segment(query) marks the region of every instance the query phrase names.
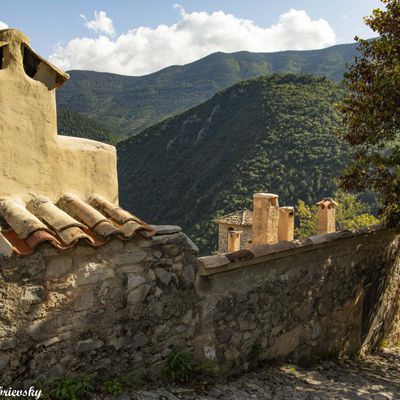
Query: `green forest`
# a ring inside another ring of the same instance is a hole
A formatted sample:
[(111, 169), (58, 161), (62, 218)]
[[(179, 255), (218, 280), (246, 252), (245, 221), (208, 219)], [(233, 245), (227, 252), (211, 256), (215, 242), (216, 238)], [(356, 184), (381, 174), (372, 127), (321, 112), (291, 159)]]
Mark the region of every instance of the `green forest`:
[(278, 74), (242, 82), (217, 94), (210, 100), (179, 115), (168, 119), (147, 129), (140, 134), (118, 143), (120, 191), (121, 205), (153, 223), (172, 223), (181, 225), (186, 232), (193, 237), (203, 253), (213, 252), (216, 247), (216, 226), (211, 222), (214, 217), (246, 207), (251, 208), (252, 194), (260, 190), (279, 194), (279, 205), (296, 205), (299, 199), (310, 205), (324, 196), (332, 196), (336, 189), (335, 179), (349, 157), (348, 151), (336, 138), (335, 131), (340, 127), (340, 118), (333, 105), (342, 99), (344, 92), (336, 83), (325, 78), (295, 74), (282, 75)]
[(111, 131), (111, 130), (83, 115), (60, 107), (57, 111), (57, 115), (58, 133), (61, 135), (86, 138), (111, 144), (116, 142), (116, 136)]

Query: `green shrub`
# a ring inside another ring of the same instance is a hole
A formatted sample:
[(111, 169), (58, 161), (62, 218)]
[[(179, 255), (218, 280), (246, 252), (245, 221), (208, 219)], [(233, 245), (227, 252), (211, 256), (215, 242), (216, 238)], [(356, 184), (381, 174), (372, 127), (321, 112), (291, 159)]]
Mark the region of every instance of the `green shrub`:
[(107, 394), (114, 396), (118, 396), (119, 395), (124, 391), (124, 387), (122, 383), (117, 379), (113, 379), (113, 380), (106, 381), (104, 384), (104, 388)]
[(193, 357), (190, 353), (174, 350), (168, 357), (166, 365), (164, 369), (164, 373), (167, 378), (171, 381), (175, 383), (185, 384), (190, 382), (193, 378), (195, 369)]
[(93, 394), (94, 387), (90, 378), (86, 376), (82, 378), (77, 378), (65, 377), (55, 380), (55, 386), (51, 393), (51, 398), (54, 400), (77, 400), (90, 399)]

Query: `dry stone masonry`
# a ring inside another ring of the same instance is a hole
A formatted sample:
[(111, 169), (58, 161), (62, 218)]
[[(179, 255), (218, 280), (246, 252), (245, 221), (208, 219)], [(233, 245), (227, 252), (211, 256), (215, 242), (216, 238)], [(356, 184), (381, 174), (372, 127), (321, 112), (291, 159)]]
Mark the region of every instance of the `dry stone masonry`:
[(3, 383), (32, 382), (39, 377), (53, 379), (67, 373), (80, 375), (88, 374), (105, 379), (125, 374), (156, 376), (160, 373), (170, 352), (177, 348), (192, 353), (199, 360), (207, 360), (221, 370), (236, 373), (249, 369), (259, 360), (310, 360), (367, 352), (377, 347), (383, 338), (396, 342), (400, 337), (399, 311), (400, 281), (399, 234), (394, 230), (372, 229), (315, 236), (298, 246), (283, 248), (279, 242), (263, 255), (244, 261), (233, 261), (227, 265), (218, 266), (212, 256), (197, 259), (197, 247), (177, 228), (157, 228), (158, 234), (150, 239), (136, 238), (126, 242), (115, 239), (98, 250), (82, 244), (62, 254), (46, 243), (34, 255), (23, 257), (16, 255), (0, 260), (0, 368)]

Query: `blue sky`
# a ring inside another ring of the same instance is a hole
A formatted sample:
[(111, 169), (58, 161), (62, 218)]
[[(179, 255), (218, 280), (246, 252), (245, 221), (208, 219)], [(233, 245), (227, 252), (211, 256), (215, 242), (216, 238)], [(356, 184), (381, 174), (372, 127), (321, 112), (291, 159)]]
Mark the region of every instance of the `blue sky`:
[[(201, 0), (147, 0), (143, 1), (133, 0), (30, 0), (2, 0), (0, 11), (0, 22), (22, 30), (31, 38), (31, 45), (44, 56), (66, 69), (78, 68), (99, 70), (136, 75), (148, 73), (171, 64), (180, 64), (192, 61), (214, 51), (271, 51), (291, 49), (305, 49), (325, 47), (334, 44), (351, 42), (356, 34), (365, 37), (373, 36), (362, 21), (363, 16), (370, 14), (372, 9), (382, 5), (379, 0), (335, 0), (331, 1), (317, 0)], [(150, 28), (137, 31), (141, 26)], [(94, 15), (95, 10), (104, 13)], [(180, 7), (174, 6), (178, 2)]]

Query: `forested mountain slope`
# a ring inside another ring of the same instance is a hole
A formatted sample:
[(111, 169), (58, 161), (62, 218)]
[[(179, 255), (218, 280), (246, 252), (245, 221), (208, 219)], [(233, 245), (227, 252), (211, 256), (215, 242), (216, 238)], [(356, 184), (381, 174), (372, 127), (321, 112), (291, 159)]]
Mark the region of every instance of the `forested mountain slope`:
[(136, 77), (86, 71), (70, 71), (71, 80), (57, 91), (58, 106), (82, 113), (110, 128), (121, 136), (137, 133), (169, 116), (182, 112), (209, 99), (219, 91), (243, 80), (278, 72), (287, 73), (305, 73), (323, 76), (338, 82), (342, 80), (347, 63), (351, 63), (356, 54), (356, 44), (345, 44), (319, 50), (305, 51), (287, 51), (271, 53), (262, 53), (240, 52), (228, 54), (224, 53), (215, 53), (192, 63), (182, 66), (172, 66), (146, 76)]
[(58, 133), (61, 135), (86, 138), (111, 144), (116, 141), (116, 136), (112, 133), (110, 129), (83, 115), (60, 107), (57, 111), (57, 115)]
[(346, 158), (346, 152), (335, 137), (334, 130), (338, 127), (339, 117), (333, 106), (342, 97), (342, 90), (334, 83), (324, 78), (290, 74), (258, 78), (237, 84), (219, 93), (207, 102), (149, 128), (141, 133), (118, 144), (120, 195), (121, 205), (153, 223), (179, 224), (192, 236), (205, 252), (211, 251), (216, 245), (216, 230), (211, 221), (216, 215), (231, 212), (244, 207), (251, 207), (252, 193), (259, 191), (266, 191), (280, 194), (280, 205), (294, 205), (299, 198), (310, 204), (324, 196), (331, 195), (335, 189), (334, 179), (339, 173)]

